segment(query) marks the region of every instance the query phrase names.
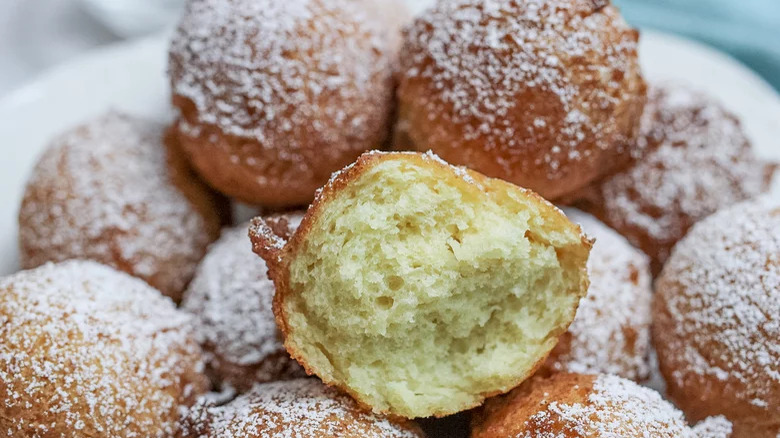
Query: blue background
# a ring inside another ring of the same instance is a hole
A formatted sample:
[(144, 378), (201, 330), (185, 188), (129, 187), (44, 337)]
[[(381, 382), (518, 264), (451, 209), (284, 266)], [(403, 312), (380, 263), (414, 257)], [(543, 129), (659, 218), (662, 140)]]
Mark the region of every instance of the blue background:
[(651, 28), (684, 35), (721, 49), (729, 53), (756, 71), (778, 90), (780, 90), (780, 0), (613, 0), (613, 3), (620, 7), (626, 19), (634, 26)]

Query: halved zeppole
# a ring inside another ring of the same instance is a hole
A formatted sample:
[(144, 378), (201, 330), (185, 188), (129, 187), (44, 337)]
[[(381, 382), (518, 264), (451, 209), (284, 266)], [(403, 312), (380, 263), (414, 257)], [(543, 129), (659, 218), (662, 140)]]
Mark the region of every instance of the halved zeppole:
[(588, 283), (586, 265), (592, 242), (561, 211), (531, 191), (464, 169), (451, 166), (432, 154), (370, 152), (361, 156), (356, 163), (335, 174), (319, 193), (296, 232), (292, 236), (257, 218), (250, 229), (255, 251), (265, 259), (277, 290), (273, 308), (289, 353), (311, 373), (344, 390), (375, 412), (410, 418), (447, 415), (477, 406), (488, 396), (507, 392), (527, 379), (539, 367), (573, 319), (580, 299), (586, 294)]

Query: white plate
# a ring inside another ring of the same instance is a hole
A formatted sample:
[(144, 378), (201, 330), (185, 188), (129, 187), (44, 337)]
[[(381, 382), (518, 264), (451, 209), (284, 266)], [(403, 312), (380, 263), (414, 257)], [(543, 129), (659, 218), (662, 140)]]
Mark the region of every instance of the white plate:
[[(161, 35), (152, 38), (123, 44), (96, 51), (52, 70), (19, 89), (0, 102), (0, 204), (3, 208), (0, 212), (0, 276), (18, 270), (17, 243), (17, 213), (25, 181), (39, 153), (52, 136), (111, 107), (142, 116), (164, 120), (170, 116), (168, 88), (165, 73), (167, 38)], [(650, 79), (677, 79), (684, 80), (719, 97), (728, 107), (742, 118), (747, 132), (762, 155), (780, 159), (780, 101), (773, 89), (745, 67), (727, 56), (692, 42), (653, 32), (643, 32), (641, 56), (646, 74)]]

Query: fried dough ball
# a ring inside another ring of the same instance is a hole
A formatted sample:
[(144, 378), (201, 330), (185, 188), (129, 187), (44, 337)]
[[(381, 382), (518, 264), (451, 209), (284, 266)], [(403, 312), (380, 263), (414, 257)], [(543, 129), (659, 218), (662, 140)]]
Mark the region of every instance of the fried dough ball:
[(406, 32), (401, 58), (398, 141), (411, 144), (418, 151), (432, 150), (446, 160), (533, 190), (549, 200), (564, 196), (629, 163), (638, 152), (634, 139), (645, 98), (645, 88), (637, 58), (638, 32), (628, 26), (608, 0), (452, 0), (438, 2), (436, 6), (423, 13)]
[(769, 190), (776, 166), (757, 159), (738, 119), (710, 97), (681, 84), (663, 83), (651, 87), (648, 103), (641, 121), (639, 141), (649, 153), (632, 167), (592, 186), (578, 196), (582, 199), (574, 205), (595, 215), (626, 237), (632, 244), (641, 249), (652, 258), (654, 275), (660, 272), (675, 243), (685, 235), (693, 224), (722, 208), (753, 197)]
[(311, 373), (342, 389), (376, 412), (409, 418), (447, 415), (477, 406), (489, 395), (509, 391), (534, 373), (572, 321), (579, 302), (588, 289), (586, 265), (591, 243), (560, 211), (534, 193), (466, 169), (453, 167), (431, 154), (374, 152), (362, 155), (354, 165), (336, 174), (320, 193), (288, 244), (263, 221), (257, 219), (251, 232), (256, 251), (265, 259), (276, 288), (274, 310), (289, 353)]
[[(225, 231), (219, 240), (212, 245), (199, 267), (193, 280), (183, 298), (182, 307), (196, 316), (197, 327), (201, 343), (207, 354), (209, 373), (216, 384), (224, 389), (231, 387), (240, 392), (248, 391), (253, 384), (306, 375), (285, 350), (272, 311), (272, 303), (275, 287), (268, 277), (265, 263), (252, 252), (252, 245), (248, 236), (248, 223)], [(269, 218), (280, 226), (289, 226), (293, 231), (302, 218), (302, 214), (288, 214)]]
[(686, 424), (683, 414), (654, 391), (640, 386), (631, 381), (610, 375), (589, 375), (560, 373), (548, 379), (536, 377), (504, 397), (499, 397), (489, 400), (482, 413), (475, 418), (471, 438), (648, 438), (729, 438), (732, 425), (722, 417), (714, 417), (692, 429)]
[(174, 147), (168, 150), (163, 143), (163, 127), (118, 112), (109, 112), (71, 130), (56, 138), (40, 157), (27, 184), (19, 215), (21, 261), (23, 268), (34, 268), (47, 262), (78, 258), (95, 260), (141, 278), (173, 299), (178, 300), (210, 243), (219, 236), (222, 201), (193, 176), (185, 161)]
[(276, 207), (303, 205), (312, 201), (315, 191), (327, 181), (331, 173), (350, 163), (365, 150), (381, 148), (389, 135), (393, 110), (394, 72), (398, 47), (399, 21), (404, 14), (387, 14), (374, 1), (344, 0), (190, 0), (171, 43), (169, 65), (174, 104), (181, 113), (175, 127), (184, 148), (195, 167), (210, 184), (222, 192), (248, 203)]
[(140, 280), (95, 262), (74, 260), (56, 264), (49, 264), (0, 279), (0, 430), (9, 438), (42, 438), (65, 437), (168, 438), (178, 430), (180, 410), (193, 404), (197, 395), (207, 390), (207, 380), (204, 375), (201, 351), (195, 340), (191, 318), (175, 308), (174, 303)]
[(249, 392), (223, 406), (210, 406), (204, 403), (193, 408), (185, 421), (184, 438), (276, 438), (299, 437), (337, 438), (424, 438), (423, 434), (415, 425), (392, 420), (363, 411), (351, 398), (325, 386), (317, 379), (309, 378), (257, 385)]
[(780, 202), (764, 198), (735, 205), (698, 223), (675, 248), (656, 284), (656, 300), (654, 306), (653, 337), (658, 353), (661, 371), (666, 380), (668, 394), (690, 419), (697, 420), (710, 415), (725, 415), (735, 424), (735, 438), (776, 438), (780, 432)]
[(640, 251), (631, 246), (624, 238), (593, 217), (580, 211), (569, 209), (564, 212), (575, 223), (579, 224), (587, 235), (596, 239), (588, 263), (590, 285), (587, 296), (582, 300), (574, 321), (551, 354), (545, 365), (546, 372), (567, 372), (591, 374), (603, 373), (616, 375), (635, 381), (643, 381), (649, 377), (650, 331), (652, 290), (649, 258)]

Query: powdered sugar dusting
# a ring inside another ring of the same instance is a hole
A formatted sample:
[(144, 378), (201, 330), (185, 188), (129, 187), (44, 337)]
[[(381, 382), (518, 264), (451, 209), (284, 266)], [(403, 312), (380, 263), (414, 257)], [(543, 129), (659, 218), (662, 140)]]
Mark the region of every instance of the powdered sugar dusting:
[[(636, 61), (637, 38), (612, 6), (598, 7), (591, 1), (532, 0), (526, 1), (496, 0), (451, 0), (438, 2), (436, 6), (423, 13), (407, 31), (402, 60), (401, 96), (408, 84), (431, 83), (428, 91), (417, 90), (420, 95), (413, 96), (432, 120), (444, 120), (442, 132), (428, 133), (432, 144), (452, 138), (452, 133), (443, 131), (454, 126), (462, 128), (463, 142), (479, 141), (488, 150), (500, 148), (512, 156), (528, 156), (540, 139), (549, 137), (552, 145), (528, 164), (529, 168), (544, 166), (552, 177), (563, 175), (562, 163), (581, 160), (589, 155), (592, 144), (603, 150), (615, 148), (613, 118), (603, 116), (640, 93), (637, 89), (626, 91), (628, 81), (641, 84)], [(517, 119), (526, 111), (535, 115), (529, 120)]]
[(723, 416), (719, 416), (717, 417), (711, 417), (706, 419), (694, 427), (694, 433), (696, 438), (729, 438), (732, 436), (733, 426), (731, 422)]
[[(272, 249), (277, 251), (276, 258), (277, 263), (281, 263), (281, 255), (279, 252), (287, 245), (287, 239), (277, 234), (275, 231), (263, 218), (257, 217), (250, 221), (248, 234), (253, 243), (253, 249), (257, 254), (261, 254), (261, 248), (265, 250)], [(317, 192), (317, 197), (319, 197), (321, 192)], [(271, 255), (263, 255), (264, 258)]]
[(626, 234), (635, 245), (642, 246), (643, 239), (648, 238), (662, 249), (657, 256), (662, 263), (677, 240), (684, 236), (691, 225), (721, 208), (752, 197), (768, 190), (767, 167), (754, 157), (751, 147), (738, 120), (711, 98), (682, 85), (669, 83), (656, 85), (651, 91), (648, 104), (641, 121), (640, 142), (644, 143), (651, 152), (632, 168), (607, 180), (600, 187), (607, 222), (621, 230), (633, 230)]
[(421, 438), (420, 434), (376, 415), (362, 411), (351, 398), (323, 385), (319, 380), (312, 378), (258, 385), (252, 391), (221, 407), (200, 406), (193, 409), (189, 423), (194, 425), (191, 436), (214, 438), (251, 438), (261, 436), (265, 438), (297, 438), (321, 436), (358, 436), (366, 438)]
[(591, 252), (588, 267), (591, 282), (588, 294), (581, 302), (575, 319), (562, 341), (554, 351), (548, 363), (553, 370), (587, 374), (603, 373), (616, 375), (633, 380), (641, 380), (649, 375), (648, 357), (650, 350), (650, 308), (652, 293), (649, 259), (642, 253), (633, 247), (621, 236), (591, 216), (578, 211), (569, 209), (564, 212), (574, 222), (580, 224), (585, 232), (596, 241)]
[(482, 185), (475, 180), (473, 178), (466, 167), (462, 166), (456, 166), (449, 163), (444, 160), (436, 154), (431, 150), (429, 150), (422, 155), (424, 159), (431, 160), (445, 166), (454, 172), (456, 176), (468, 183), (475, 185), (481, 189), (483, 188)]
[[(649, 437), (684, 438), (694, 438), (693, 432), (686, 424), (681, 412), (665, 401), (658, 393), (616, 376), (600, 375), (595, 380), (586, 404), (575, 403), (569, 404), (553, 400), (540, 403), (547, 408), (531, 416), (528, 422), (535, 425), (534, 429), (521, 434), (516, 438), (564, 438), (597, 436), (601, 438)], [(544, 425), (557, 425), (558, 432), (546, 432)]]
[(205, 388), (200, 351), (192, 335), (192, 321), (185, 313), (177, 311), (173, 303), (140, 280), (93, 262), (69, 261), (58, 265), (48, 264), (34, 270), (22, 272), (0, 280), (0, 382), (0, 417), (6, 436), (27, 437), (114, 436), (143, 438), (172, 436), (175, 431), (180, 408)]
[(199, 136), (197, 123), (216, 126), (225, 134), (254, 140), (266, 148), (276, 148), (276, 153), (299, 154), (303, 142), (328, 145), (317, 153), (323, 153), (348, 147), (350, 142), (381, 141), (381, 128), (386, 124), (392, 92), (392, 61), (397, 42), (396, 28), (377, 18), (378, 13), (364, 2), (352, 0), (190, 0), (170, 46), (170, 69), (174, 95), (189, 99), (197, 111), (197, 120), (181, 120), (183, 130), (194, 136)]
[[(657, 284), (660, 313), (656, 333), (659, 356), (672, 373), (665, 375), (671, 386), (684, 391), (688, 382), (728, 382), (730, 396), (770, 415), (780, 416), (780, 292), (780, 204), (767, 197), (739, 204), (715, 214), (696, 225), (676, 247)], [(731, 403), (718, 397), (710, 403)], [(701, 384), (702, 394), (708, 394), (707, 384)]]
[(151, 281), (166, 293), (174, 296), (182, 292), (211, 239), (205, 219), (173, 183), (165, 148), (162, 143), (162, 126), (111, 112), (70, 131), (55, 140), (42, 155), (29, 180), (20, 213), (20, 240), (24, 267), (36, 267), (48, 261), (59, 261), (71, 258), (88, 258), (109, 264)]
[[(255, 382), (265, 382), (303, 373), (299, 366), (287, 355), (275, 322), (272, 310), (272, 301), (275, 291), (274, 285), (267, 276), (267, 268), (265, 262), (254, 254), (247, 233), (249, 223), (225, 231), (219, 240), (212, 245), (197, 272), (185, 295), (182, 304), (183, 308), (196, 316), (201, 341), (209, 355), (210, 365), (223, 383), (245, 390)], [(296, 225), (300, 222), (300, 215), (293, 215), (290, 220)]]

